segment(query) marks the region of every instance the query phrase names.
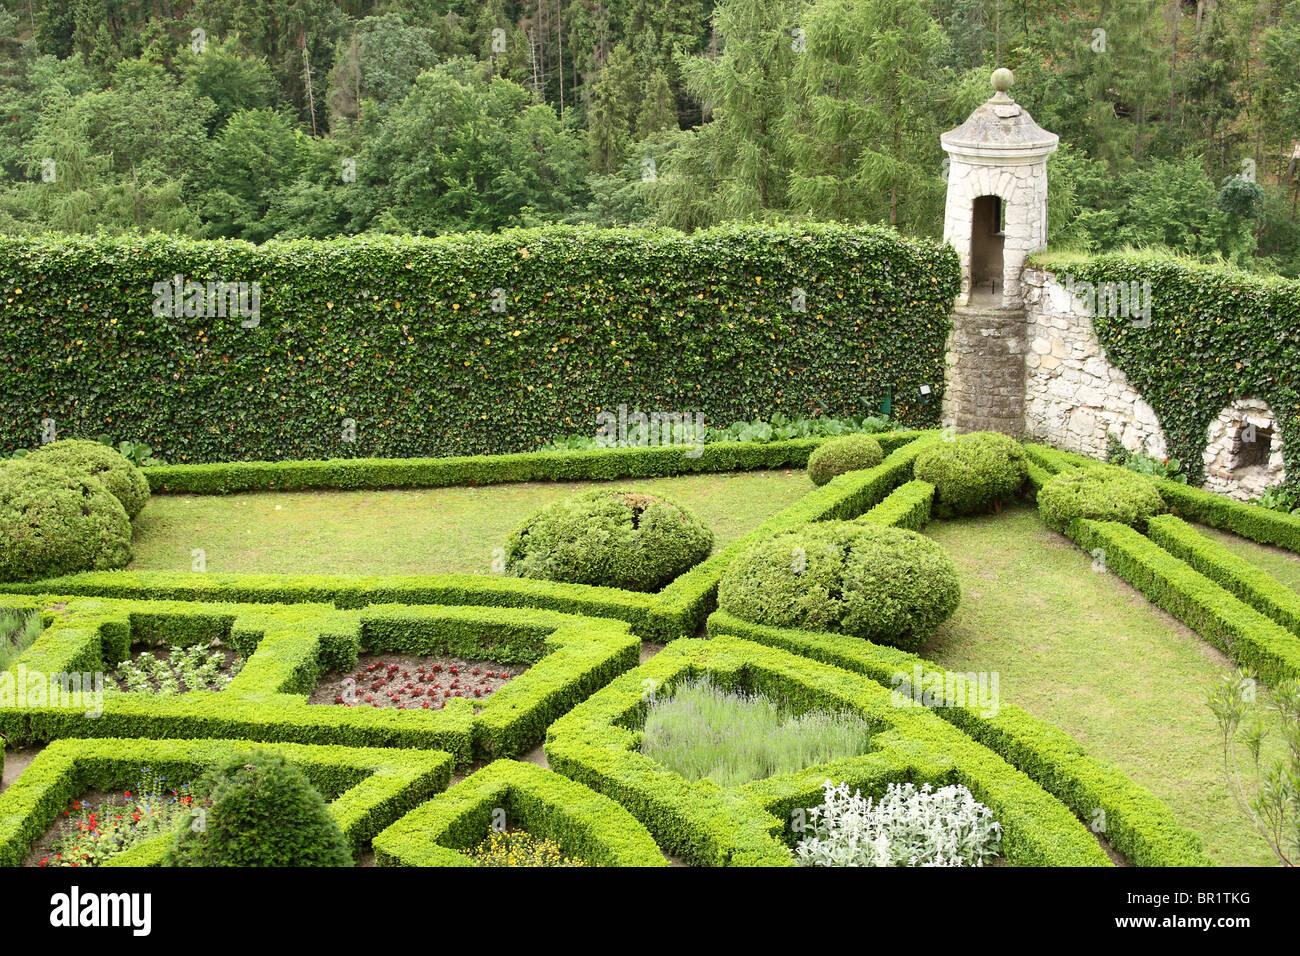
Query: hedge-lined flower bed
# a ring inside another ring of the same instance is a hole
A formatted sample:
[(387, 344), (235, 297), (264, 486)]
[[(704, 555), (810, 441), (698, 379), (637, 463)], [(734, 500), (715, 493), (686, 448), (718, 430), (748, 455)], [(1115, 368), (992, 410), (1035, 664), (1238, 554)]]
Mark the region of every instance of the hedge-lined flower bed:
[[(620, 677), (555, 723), (547, 734), (546, 753), (551, 767), (616, 800), (646, 826), (663, 848), (698, 865), (795, 865), (788, 847), (796, 837), (791, 812), (818, 804), (826, 778), (881, 795), (889, 783), (962, 784), (992, 810), (1004, 829), (1003, 850), (1008, 862), (1021, 865), (1107, 866), (1110, 862), (1099, 844), (1066, 807), (1001, 758), (924, 709), (896, 707), (890, 691), (857, 675), (783, 650), (720, 635), (709, 642), (686, 638), (672, 643), (650, 661)], [(678, 681), (704, 675), (720, 686), (761, 693), (788, 704), (795, 712), (813, 709), (853, 711), (868, 721), (875, 731), (871, 753), (725, 790), (707, 780), (691, 783), (638, 752), (639, 728), (652, 694), (668, 694)]]
[[(0, 730), (13, 745), (71, 737), (222, 737), (301, 742), (329, 741), (347, 745), (424, 747), (446, 750), (462, 765), (474, 758), (515, 754), (539, 742), (551, 720), (638, 661), (639, 641), (619, 622), (531, 610), (382, 606), (359, 612), (340, 611), (319, 605), (212, 605), (61, 598), (68, 605), (49, 630), (10, 667), (15, 676), (91, 673), (124, 659), (132, 642), (164, 639), (177, 644), (204, 643), (216, 637), (248, 656), (246, 665), (224, 690), (162, 696), (105, 689), (102, 714), (88, 717), (85, 701), (56, 695), (48, 688), (37, 702), (31, 696), (0, 706)], [(324, 673), (353, 666), (359, 651), (459, 655), (488, 652), (503, 663), (527, 662), (532, 666), (484, 701), (454, 697), (437, 712), (311, 705), (308, 696)]]
[[(186, 780), (241, 754), (258, 751), (277, 753), (302, 770), (321, 793), (334, 797), (327, 808), (355, 851), (421, 800), (448, 787), (454, 762), (450, 754), (432, 749), (361, 748), (259, 742), (237, 739), (125, 739), (106, 740), (66, 739), (51, 742), (0, 796), (0, 866), (18, 866), (33, 844), (72, 800), (88, 789), (114, 789), (134, 783), (145, 765), (161, 777)], [(169, 847), (168, 834), (148, 840), (111, 860), (109, 866), (158, 866)]]
[(531, 835), (551, 839), (566, 853), (593, 865), (662, 867), (669, 865), (649, 833), (628, 811), (610, 799), (552, 771), (530, 763), (498, 760), (475, 772), (454, 787), (405, 815), (374, 839), (376, 862), (382, 865), (415, 866), (475, 866), (469, 854), (493, 828), (525, 828)]
[[(950, 706), (935, 706), (930, 710), (1028, 775), (1090, 825), (1103, 818), (1106, 841), (1136, 866), (1197, 866), (1212, 865), (1197, 836), (1179, 824), (1166, 806), (1115, 768), (1088, 756), (1080, 745), (1061, 730), (1007, 703), (1000, 703), (996, 714), (983, 713), (973, 700), (958, 704), (945, 701)], [(711, 616), (707, 625), (711, 636), (727, 635), (778, 648), (863, 675), (885, 687), (895, 687), (897, 675), (912, 675), (918, 665), (927, 677), (948, 686), (948, 675), (941, 667), (902, 650), (877, 645), (844, 635), (767, 627), (748, 623), (719, 610)]]

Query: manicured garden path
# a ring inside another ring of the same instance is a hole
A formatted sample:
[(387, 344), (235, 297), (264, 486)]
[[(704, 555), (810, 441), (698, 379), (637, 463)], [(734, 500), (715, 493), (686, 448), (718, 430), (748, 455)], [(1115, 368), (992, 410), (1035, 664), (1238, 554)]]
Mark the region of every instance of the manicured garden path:
[(1281, 548), (1260, 544), (1232, 533), (1204, 526), (1197, 526), (1197, 530), (1204, 535), (1220, 543), (1235, 554), (1268, 572), (1278, 581), (1296, 591), (1300, 591), (1300, 555)]
[(1091, 557), (1041, 524), (1031, 506), (1017, 506), (1001, 515), (931, 523), (926, 532), (944, 547), (957, 565), (964, 593), (959, 609), (921, 653), (951, 670), (998, 672), (1001, 697), (1068, 731), (1096, 757), (1111, 762), (1166, 803), (1185, 825), (1200, 833), (1212, 858), (1224, 865), (1274, 865), (1274, 858), (1224, 787), (1217, 727), (1204, 700), (1218, 676), (1230, 670), (1227, 658), (1112, 574), (1093, 572)]
[[(223, 496), (157, 495), (136, 521), (133, 570), (191, 570), (193, 549), (203, 549), (210, 572), (311, 573), (490, 573), (494, 554), (517, 524), (540, 507), (603, 483), (525, 483), (406, 491), (271, 493)], [(682, 476), (673, 478), (614, 482), (608, 484), (667, 495), (694, 509), (713, 531), (719, 548), (754, 528), (773, 513), (798, 500), (814, 487), (801, 468), (794, 470)]]

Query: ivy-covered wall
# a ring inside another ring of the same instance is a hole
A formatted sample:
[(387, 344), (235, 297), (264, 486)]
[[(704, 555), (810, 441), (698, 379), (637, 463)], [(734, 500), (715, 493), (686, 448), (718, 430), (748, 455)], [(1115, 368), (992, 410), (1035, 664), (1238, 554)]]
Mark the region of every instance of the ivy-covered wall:
[[(1089, 258), (1043, 254), (1033, 260), (1083, 298), (1096, 297), (1090, 310), (1093, 328), (1109, 362), (1125, 373), (1127, 380), (1157, 415), (1170, 454), (1185, 463), (1191, 480), (1199, 483), (1204, 476), (1203, 456), (1209, 427), (1223, 408), (1240, 398), (1260, 398), (1272, 408), (1281, 431), (1288, 485), (1300, 483), (1300, 281), (1255, 275), (1225, 266), (1208, 265), (1151, 253), (1123, 253)], [(1122, 285), (1127, 296), (1114, 304), (1099, 292), (1107, 285), (1116, 290)]]
[(559, 228), (426, 239), (376, 236), (252, 245), (235, 241), (191, 241), (167, 237), (0, 239), (0, 454), (39, 443), (44, 421), (60, 435), (143, 441), (171, 462), (489, 453), (525, 450), (565, 433), (596, 433), (598, 411), (703, 412), (709, 424), (796, 414), (862, 415), (878, 409), (889, 394), (895, 419), (911, 425), (934, 425), (939, 415), (950, 308), (960, 280), (952, 248), (879, 228), (823, 226), (721, 227), (697, 233)]

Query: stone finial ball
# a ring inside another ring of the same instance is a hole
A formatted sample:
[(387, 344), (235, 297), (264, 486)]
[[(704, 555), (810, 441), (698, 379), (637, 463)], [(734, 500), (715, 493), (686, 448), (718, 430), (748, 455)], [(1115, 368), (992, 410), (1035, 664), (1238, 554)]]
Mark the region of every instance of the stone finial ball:
[(1005, 93), (1013, 86), (1014, 78), (1012, 71), (1006, 68), (999, 68), (992, 73), (991, 82), (995, 90), (1002, 93)]

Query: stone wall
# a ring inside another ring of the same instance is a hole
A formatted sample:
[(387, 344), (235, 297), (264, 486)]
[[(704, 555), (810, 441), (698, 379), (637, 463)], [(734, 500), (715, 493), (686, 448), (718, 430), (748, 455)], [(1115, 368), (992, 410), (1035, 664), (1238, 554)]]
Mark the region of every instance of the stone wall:
[(1204, 452), (1205, 477), (1204, 488), (1242, 500), (1257, 496), (1266, 488), (1282, 481), (1285, 473), (1282, 455), (1282, 439), (1272, 411), (1266, 402), (1256, 398), (1242, 398), (1222, 410), (1209, 429), (1207, 446)]
[(1021, 309), (978, 308), (958, 307), (953, 316), (953, 329), (948, 341), (946, 358), (947, 370), (943, 406), (944, 423), (954, 425), (959, 432), (994, 430), (1017, 437), (1021, 436), (1025, 419), (1025, 314)]
[(1166, 454), (1165, 438), (1153, 410), (1127, 381), (1126, 375), (1107, 361), (1092, 326), (1087, 305), (1050, 274), (1036, 267), (1027, 267), (1022, 275), (1025, 309), (1027, 347), (1025, 354), (1025, 437), (1102, 460), (1106, 456), (1107, 436), (1115, 433), (1127, 448), (1158, 456)]
[[(1109, 363), (1094, 332), (1088, 305), (1066, 288), (1061, 278), (1031, 265), (1022, 274), (1025, 309), (1025, 385), (1023, 434), (1027, 438), (1099, 459), (1105, 459), (1108, 435), (1116, 434), (1126, 448), (1156, 456), (1166, 455), (1166, 440), (1153, 409), (1128, 382), (1125, 374)], [(1284, 479), (1281, 436), (1267, 403), (1245, 396), (1223, 410), (1207, 433), (1205, 488), (1243, 501)]]

